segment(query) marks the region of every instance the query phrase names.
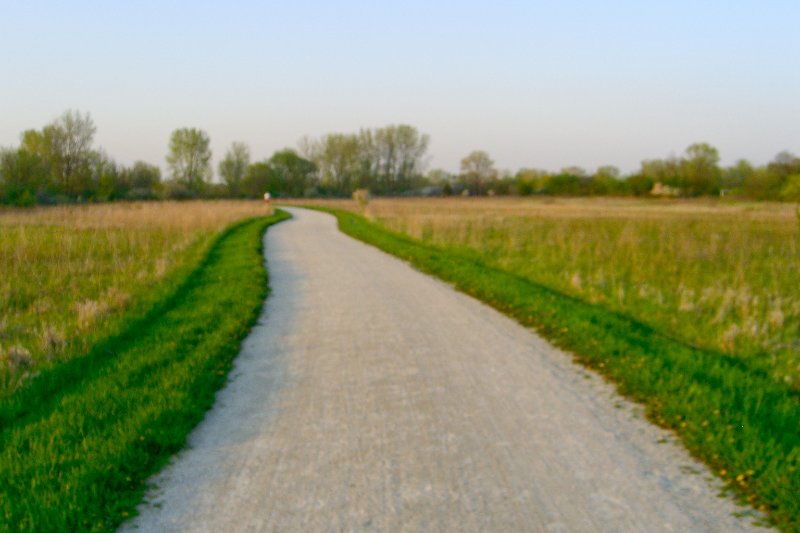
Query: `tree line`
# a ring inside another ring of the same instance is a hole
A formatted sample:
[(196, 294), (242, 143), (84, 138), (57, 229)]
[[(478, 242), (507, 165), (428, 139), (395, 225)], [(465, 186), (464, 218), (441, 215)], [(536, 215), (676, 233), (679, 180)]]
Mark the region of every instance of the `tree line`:
[(461, 174), (451, 175), (443, 171), (432, 171), (428, 173), (429, 180), (439, 185), (444, 193), (516, 195), (585, 196), (658, 196), (667, 197), (731, 196), (760, 200), (800, 201), (800, 158), (786, 151), (780, 153), (767, 165), (757, 167), (743, 159), (728, 167), (720, 167), (718, 150), (707, 143), (696, 143), (689, 146), (682, 157), (644, 160), (637, 171), (625, 176), (614, 166), (601, 166), (592, 174), (579, 167), (566, 167), (557, 172), (536, 169), (524, 168), (514, 173), (499, 173), (489, 155), (483, 151), (474, 151), (461, 161)]
[(209, 134), (197, 128), (177, 128), (170, 137), (166, 161), (170, 174), (165, 179), (158, 166), (140, 160), (129, 166), (120, 165), (93, 143), (96, 127), (89, 114), (69, 110), (40, 130), (30, 129), (21, 134), (19, 147), (0, 149), (0, 204), (20, 205), (137, 200), (208, 198), (259, 198), (266, 190), (278, 197), (349, 197), (356, 190), (365, 189), (376, 195), (519, 195), (584, 196), (596, 195), (673, 196), (688, 197), (730, 195), (761, 200), (800, 201), (800, 158), (788, 152), (781, 152), (768, 165), (754, 166), (744, 159), (729, 167), (720, 167), (718, 150), (705, 142), (690, 145), (683, 156), (645, 160), (636, 172), (623, 176), (615, 166), (601, 166), (592, 174), (579, 167), (566, 167), (557, 172), (526, 168), (514, 172), (499, 172), (488, 153), (477, 149), (462, 159), (459, 174), (436, 169), (425, 172), (429, 136), (408, 125), (395, 125), (349, 133), (331, 133), (317, 138), (303, 137), (296, 148), (285, 148), (260, 161), (252, 161), (248, 145), (234, 141), (216, 168), (220, 180), (214, 180)]

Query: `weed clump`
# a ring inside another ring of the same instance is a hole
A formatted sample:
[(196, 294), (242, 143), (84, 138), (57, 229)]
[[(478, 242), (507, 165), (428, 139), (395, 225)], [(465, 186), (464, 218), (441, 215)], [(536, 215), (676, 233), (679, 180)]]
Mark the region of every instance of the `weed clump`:
[(47, 358), (52, 359), (64, 350), (66, 343), (66, 339), (62, 331), (50, 325), (45, 326), (40, 336), (40, 341), (41, 347)]
[(18, 375), (32, 367), (34, 363), (34, 361), (30, 351), (17, 343), (9, 348), (4, 352), (0, 349), (0, 360), (4, 361), (9, 372), (13, 376)]
[(362, 210), (366, 208), (370, 201), (371, 197), (370, 193), (368, 189), (361, 188), (355, 190), (352, 195), (353, 200), (355, 201)]

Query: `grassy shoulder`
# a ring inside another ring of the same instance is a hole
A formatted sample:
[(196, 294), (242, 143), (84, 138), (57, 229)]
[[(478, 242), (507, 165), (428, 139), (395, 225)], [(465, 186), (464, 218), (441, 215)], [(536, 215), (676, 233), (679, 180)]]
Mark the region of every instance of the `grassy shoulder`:
[(184, 445), (187, 436), (213, 402), (214, 394), (223, 385), (240, 343), (256, 319), (267, 291), (261, 236), (267, 227), (289, 216), (280, 210), (274, 216), (252, 219), (231, 226), (217, 237), (196, 269), (191, 272), (144, 315), (131, 322), (125, 329), (95, 345), (88, 355), (46, 370), (17, 393), (0, 401), (0, 530), (70, 531), (74, 530), (109, 531), (134, 512), (145, 490), (144, 481)]
[(790, 387), (776, 382), (766, 373), (726, 354), (690, 346), (630, 317), (558, 292), (484, 263), (478, 256), (423, 244), (380, 227), (353, 213), (323, 208), (337, 217), (340, 229), (347, 234), (408, 261), (417, 268), (451, 283), (459, 290), (470, 294), (538, 331), (557, 345), (572, 352), (578, 361), (596, 370), (615, 382), (621, 392), (643, 404), (649, 417), (660, 425), (674, 430), (693, 454), (707, 463), (744, 499), (769, 514), (777, 525), (788, 530), (800, 529), (800, 410), (800, 397)]

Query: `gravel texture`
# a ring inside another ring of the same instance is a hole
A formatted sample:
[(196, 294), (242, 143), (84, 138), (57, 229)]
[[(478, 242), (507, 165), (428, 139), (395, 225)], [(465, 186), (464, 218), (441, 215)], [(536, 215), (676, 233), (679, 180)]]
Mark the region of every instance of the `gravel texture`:
[(617, 396), (612, 387), (571, 362), (571, 357), (501, 314), (400, 261), (339, 233), (333, 216), (291, 208), (294, 219), (271, 228), (265, 238), (272, 291), (258, 324), (244, 343), (226, 388), (219, 393), (217, 404), (191, 436), (188, 447), (156, 478), (139, 517), (122, 528), (129, 531), (570, 531), (736, 531), (753, 529), (752, 518), (735, 518), (736, 505), (718, 496), (719, 484), (664, 431), (644, 421), (637, 407)]

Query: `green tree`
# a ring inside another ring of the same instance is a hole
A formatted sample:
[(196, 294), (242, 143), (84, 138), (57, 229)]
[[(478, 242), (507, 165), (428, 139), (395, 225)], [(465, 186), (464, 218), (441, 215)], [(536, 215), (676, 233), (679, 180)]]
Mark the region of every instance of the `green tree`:
[(651, 192), (656, 182), (651, 175), (643, 173), (640, 173), (629, 176), (624, 183), (624, 189), (625, 189), (635, 196), (646, 196)]
[(569, 172), (567, 168), (560, 173), (550, 176), (547, 180), (544, 190), (546, 194), (557, 196), (577, 196), (582, 194), (583, 190), (583, 182), (581, 176), (574, 172)]
[(549, 172), (540, 169), (528, 168), (521, 168), (515, 175), (514, 179), (517, 194), (524, 196), (541, 193), (544, 189), (549, 176)]
[(92, 144), (96, 128), (89, 114), (82, 114), (77, 111), (68, 110), (60, 117), (43, 128), (41, 132), (34, 130), (28, 130), (22, 134), (22, 148), (41, 157), (47, 164), (60, 192), (70, 197), (77, 197), (85, 190), (90, 179), (89, 173), (92, 155)]
[(230, 148), (223, 159), (219, 164), (219, 173), (228, 188), (229, 194), (234, 197), (239, 197), (242, 193), (241, 184), (250, 163), (250, 151), (247, 145), (241, 142), (233, 142)]
[(275, 152), (269, 161), (271, 180), (275, 188), (275, 192), (294, 197), (304, 196), (306, 192), (313, 184), (316, 165), (312, 162), (302, 157), (294, 150), (288, 148), (283, 150)]
[(427, 174), (427, 181), (433, 185), (442, 186), (447, 183), (452, 183), (454, 176), (449, 172), (439, 168), (430, 170)]
[(479, 150), (474, 150), (461, 160), (461, 178), (472, 194), (480, 195), (484, 194), (488, 184), (497, 177), (497, 171), (494, 166), (494, 162), (490, 157), (487, 152)]
[(681, 187), (682, 182), (681, 177), (681, 161), (673, 156), (666, 159), (643, 160), (641, 164), (641, 169), (638, 175), (642, 178), (634, 181), (636, 181), (637, 190), (641, 190), (645, 183), (650, 182), (651, 186), (647, 192), (652, 189), (652, 186), (659, 183), (673, 187)]
[(267, 191), (276, 191), (275, 183), (273, 180), (273, 175), (271, 167), (268, 161), (263, 161), (249, 165), (241, 184), (244, 195), (249, 198), (259, 198)]
[(741, 188), (747, 180), (751, 179), (755, 170), (751, 164), (745, 159), (740, 159), (732, 166), (721, 171), (721, 188), (737, 190)]
[(362, 146), (357, 135), (336, 133), (324, 136), (319, 145), (315, 162), (320, 172), (321, 185), (333, 192), (349, 196), (355, 188), (361, 185), (358, 178), (363, 174), (363, 167)]
[(686, 150), (687, 158), (681, 163), (681, 181), (680, 185), (684, 194), (689, 196), (712, 195), (719, 194), (721, 174), (719, 167), (719, 153), (717, 149), (706, 143), (696, 143), (689, 146)]
[(779, 153), (766, 167), (759, 167), (746, 177), (742, 186), (742, 190), (745, 195), (751, 198), (763, 200), (774, 199), (779, 199), (789, 177), (795, 174), (800, 174), (800, 159), (788, 152), (784, 151)]
[(616, 166), (609, 165), (599, 167), (595, 173), (591, 178), (588, 185), (588, 193), (595, 195), (605, 195), (618, 194), (621, 188), (620, 171)]
[[(800, 174), (795, 174), (788, 177), (781, 191), (780, 196), (781, 200), (800, 202)], [(798, 211), (798, 220), (800, 223), (800, 211)]]
[(161, 171), (159, 167), (142, 161), (136, 161), (133, 166), (124, 173), (125, 178), (125, 182), (124, 198), (131, 200), (152, 200), (157, 198), (161, 190)]
[[(775, 184), (775, 189), (780, 189), (783, 191), (793, 176), (800, 174), (800, 158), (787, 151), (781, 151), (767, 166), (767, 171), (773, 176), (772, 180)], [(777, 195), (777, 197), (781, 197), (782, 192)]]
[(64, 163), (63, 174), (66, 182), (70, 176), (76, 175), (87, 166), (92, 155), (92, 143), (96, 128), (89, 114), (82, 115), (76, 111), (66, 111), (56, 123), (56, 126), (61, 128), (64, 134), (63, 147), (63, 157)]
[(454, 189), (453, 185), (455, 177), (451, 173), (441, 169), (432, 169), (427, 174), (426, 179), (429, 184), (440, 189), (442, 195), (449, 196), (454, 193)]
[(302, 156), (316, 165), (316, 176), (319, 181), (320, 192), (348, 196), (357, 188), (365, 188), (377, 193), (396, 193), (423, 186), (426, 182), (422, 174), (426, 162), (425, 157), (430, 138), (412, 126), (401, 124), (375, 129), (362, 129), (356, 134), (334, 133), (315, 139), (304, 137), (297, 143)]
[(362, 157), (368, 161), (368, 166), (374, 179), (373, 188), (379, 191), (390, 192), (396, 192), (407, 190), (415, 185), (414, 180), (421, 172), (424, 165), (424, 158), (429, 142), (429, 135), (420, 134), (418, 130), (410, 125), (401, 124), (388, 126), (371, 131), (362, 131), (359, 137), (361, 144)]
[(161, 180), (161, 171), (159, 167), (142, 161), (136, 161), (130, 170), (130, 184), (132, 189), (150, 189), (154, 191), (159, 187)]
[(85, 198), (103, 202), (123, 198), (126, 191), (127, 193), (127, 184), (121, 179), (122, 169), (105, 153), (101, 149), (92, 153), (87, 171), (85, 174), (86, 178), (83, 187), (81, 196)]
[(166, 159), (171, 171), (173, 180), (184, 187), (191, 196), (198, 196), (202, 194), (211, 177), (212, 172), (210, 163), (212, 155), (210, 148), (210, 139), (204, 131), (194, 128), (182, 128), (174, 131), (171, 136), (169, 146), (169, 153)]
[(52, 191), (52, 186), (49, 168), (40, 156), (20, 147), (19, 149), (5, 149), (0, 151), (0, 203), (19, 205), (33, 205), (39, 199), (49, 198)]

